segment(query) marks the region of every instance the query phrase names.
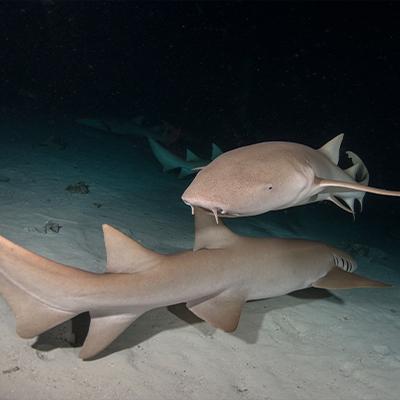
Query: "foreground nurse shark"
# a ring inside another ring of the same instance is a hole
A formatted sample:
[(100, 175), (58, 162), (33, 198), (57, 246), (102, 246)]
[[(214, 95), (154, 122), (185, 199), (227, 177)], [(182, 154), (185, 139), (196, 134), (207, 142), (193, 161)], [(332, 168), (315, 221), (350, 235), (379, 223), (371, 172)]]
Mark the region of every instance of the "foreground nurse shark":
[(353, 152), (346, 152), (353, 165), (345, 170), (338, 167), (339, 155), (343, 135), (342, 133), (317, 150), (301, 144), (288, 142), (265, 142), (235, 149), (222, 154), (201, 170), (183, 194), (181, 199), (192, 207), (201, 207), (212, 212), (218, 223), (218, 217), (236, 217), (256, 215), (270, 211), (277, 210), (324, 200), (328, 200), (354, 215), (354, 204), (356, 199), (361, 205), (365, 192), (391, 196), (400, 196), (400, 192), (373, 188), (368, 186), (369, 176), (368, 171), (361, 159)]
[(307, 287), (329, 288), (384, 287), (389, 285), (353, 274), (357, 264), (350, 256), (340, 250), (321, 243), (303, 240), (248, 238), (236, 235), (221, 223), (217, 225), (212, 216), (202, 210), (195, 210), (195, 249), (171, 255), (161, 255), (146, 248), (108, 225), (103, 226), (107, 258), (107, 273), (101, 274), (87, 272), (46, 259), (0, 237), (0, 292), (5, 298), (15, 315), (17, 333), (24, 338), (31, 338), (83, 312), (89, 311), (91, 318), (89, 331), (80, 354), (83, 359), (92, 358), (107, 346), (143, 313), (154, 308), (184, 302), (192, 312), (215, 327), (228, 331), (236, 330), (242, 308), (246, 301), (282, 295)]

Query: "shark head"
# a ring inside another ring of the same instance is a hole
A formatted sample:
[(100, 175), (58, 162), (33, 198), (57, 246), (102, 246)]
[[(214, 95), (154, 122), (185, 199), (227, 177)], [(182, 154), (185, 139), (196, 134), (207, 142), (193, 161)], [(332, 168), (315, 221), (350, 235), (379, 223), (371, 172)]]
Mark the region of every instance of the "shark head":
[(182, 196), (182, 200), (191, 207), (199, 207), (210, 211), (217, 217), (238, 217), (255, 215), (300, 204), (309, 198), (314, 179), (313, 170), (289, 153), (285, 153), (285, 142), (275, 142), (266, 146), (262, 143), (239, 148), (222, 154), (200, 171)]

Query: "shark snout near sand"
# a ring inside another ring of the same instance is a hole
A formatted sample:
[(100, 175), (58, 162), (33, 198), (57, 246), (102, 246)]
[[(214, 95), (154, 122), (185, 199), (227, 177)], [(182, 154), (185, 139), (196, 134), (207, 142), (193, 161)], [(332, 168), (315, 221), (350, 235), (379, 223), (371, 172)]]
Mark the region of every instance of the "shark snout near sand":
[(323, 288), (382, 287), (386, 284), (353, 274), (356, 264), (352, 257), (340, 250), (318, 242), (303, 240), (252, 238), (238, 236), (221, 223), (217, 225), (213, 217), (202, 210), (195, 210), (195, 238), (194, 249), (170, 255), (162, 255), (152, 251), (108, 225), (103, 226), (107, 258), (107, 272), (102, 274), (90, 273), (49, 260), (0, 237), (0, 292), (16, 315), (16, 331), (22, 338), (31, 338), (83, 312), (89, 311), (91, 318), (89, 331), (79, 356), (84, 359), (92, 358), (106, 347), (136, 319), (150, 309), (184, 302), (192, 312), (215, 327), (228, 331), (236, 330), (242, 308), (246, 301), (283, 295), (296, 290), (313, 286)]
[(255, 215), (323, 200), (329, 200), (344, 210), (354, 215), (355, 211), (354, 202), (358, 201), (361, 206), (365, 192), (389, 196), (400, 196), (400, 192), (369, 187), (369, 173), (363, 161), (355, 153), (348, 151), (347, 154), (353, 165), (345, 171), (338, 166), (340, 148), (343, 138), (342, 133), (317, 150), (302, 144), (287, 142), (265, 142), (238, 148), (224, 153), (200, 170), (182, 196), (182, 200), (192, 207), (201, 207), (212, 212), (218, 222), (218, 217), (237, 217)]

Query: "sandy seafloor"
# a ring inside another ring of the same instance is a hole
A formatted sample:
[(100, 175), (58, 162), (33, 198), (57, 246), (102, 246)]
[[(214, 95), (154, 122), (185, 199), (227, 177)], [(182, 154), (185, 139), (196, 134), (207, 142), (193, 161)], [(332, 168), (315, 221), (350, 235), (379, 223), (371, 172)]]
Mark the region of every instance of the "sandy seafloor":
[[(216, 330), (191, 315), (182, 305), (154, 310), (141, 317), (96, 360), (84, 362), (78, 358), (79, 348), (72, 347), (62, 339), (71, 326), (67, 323), (37, 339), (25, 340), (16, 336), (14, 317), (4, 300), (0, 298), (0, 400), (73, 399), (233, 399), (299, 399), (338, 400), (399, 399), (400, 393), (400, 228), (389, 210), (400, 207), (400, 199), (379, 198), (366, 195), (366, 211), (353, 222), (352, 217), (330, 204), (319, 204), (228, 222), (232, 229), (243, 234), (264, 236), (271, 235), (317, 239), (348, 249), (359, 262), (359, 273), (397, 285), (388, 289), (364, 289), (328, 292), (308, 290), (292, 295), (249, 303), (244, 308), (238, 329), (233, 335)], [(173, 175), (164, 173), (143, 142), (137, 145), (122, 138), (101, 135), (72, 123), (2, 122), (1, 126), (0, 191), (0, 234), (38, 253), (60, 262), (98, 272), (103, 271), (105, 263), (101, 224), (108, 223), (131, 235), (155, 251), (170, 252), (191, 248), (193, 238), (191, 210), (181, 202), (180, 195), (191, 180), (179, 180)], [(90, 194), (70, 194), (65, 187), (82, 180), (90, 185)], [(41, 144), (53, 135), (66, 141), (66, 149)], [(50, 220), (63, 226), (59, 232), (44, 232), (43, 227)]]

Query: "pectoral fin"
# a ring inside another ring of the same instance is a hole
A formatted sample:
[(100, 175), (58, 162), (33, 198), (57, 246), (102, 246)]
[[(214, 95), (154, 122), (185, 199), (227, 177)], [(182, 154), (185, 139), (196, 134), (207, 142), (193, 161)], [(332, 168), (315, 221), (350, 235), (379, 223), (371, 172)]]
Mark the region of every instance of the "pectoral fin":
[(124, 314), (118, 315), (92, 317), (90, 324), (89, 331), (79, 355), (83, 359), (88, 359), (93, 357), (104, 349), (126, 329), (134, 320), (138, 318), (140, 314)]
[(211, 325), (227, 332), (231, 332), (237, 329), (242, 308), (246, 301), (246, 298), (243, 293), (234, 293), (231, 291), (226, 291), (215, 296), (199, 302), (195, 302), (195, 301), (187, 303), (187, 307), (196, 315), (207, 322)]
[(322, 278), (312, 284), (313, 287), (327, 289), (340, 289), (363, 288), (375, 288), (390, 287), (391, 285), (386, 284), (382, 282), (369, 279), (356, 274), (347, 272), (337, 267), (334, 267)]

